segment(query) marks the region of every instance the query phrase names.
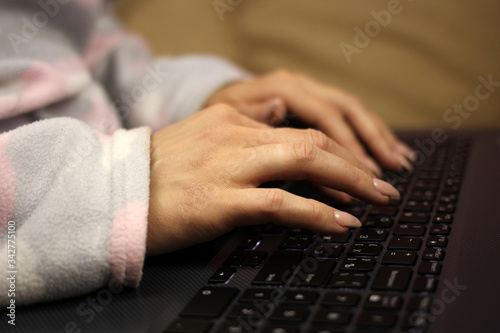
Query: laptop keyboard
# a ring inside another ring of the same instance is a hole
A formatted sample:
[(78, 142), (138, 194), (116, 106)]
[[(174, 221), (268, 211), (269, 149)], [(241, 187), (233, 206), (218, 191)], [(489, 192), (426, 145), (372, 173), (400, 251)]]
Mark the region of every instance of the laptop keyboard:
[[(455, 141), (450, 140), (436, 147), (434, 153), (417, 162), (415, 172), (403, 174), (387, 174), (386, 178), (401, 192), (401, 200), (391, 202), (385, 206), (375, 206), (359, 203), (340, 208), (359, 218), (364, 226), (339, 234), (321, 235), (308, 230), (287, 228), (271, 224), (260, 225), (243, 229), (245, 234), (202, 289), (197, 293), (164, 332), (216, 332), (241, 333), (252, 332), (273, 333), (306, 332), (310, 333), (391, 331), (423, 332), (433, 321), (432, 302), (440, 280), (440, 273), (446, 262), (446, 247), (452, 234), (453, 219), (467, 157), (469, 142), (465, 140)], [(233, 279), (243, 273), (252, 277), (244, 283), (232, 284)], [(310, 193), (298, 193), (329, 203), (326, 199)]]

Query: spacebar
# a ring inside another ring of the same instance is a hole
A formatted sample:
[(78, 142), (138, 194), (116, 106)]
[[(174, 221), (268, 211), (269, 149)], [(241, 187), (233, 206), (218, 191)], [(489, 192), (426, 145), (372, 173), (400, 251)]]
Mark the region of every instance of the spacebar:
[(261, 285), (278, 285), (285, 284), (302, 255), (302, 251), (296, 251), (276, 250), (271, 256), (264, 265), (251, 283)]

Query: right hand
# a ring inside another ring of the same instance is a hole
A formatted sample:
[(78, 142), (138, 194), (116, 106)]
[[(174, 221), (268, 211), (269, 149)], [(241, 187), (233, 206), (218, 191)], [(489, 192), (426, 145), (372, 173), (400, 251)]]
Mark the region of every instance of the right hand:
[(284, 128), (277, 129), (248, 118), (227, 105), (215, 105), (152, 135), (150, 199), (148, 226), (147, 253), (153, 255), (172, 251), (215, 238), (238, 226), (271, 222), (288, 226), (309, 229), (324, 233), (337, 233), (362, 225), (355, 217), (314, 200), (300, 197), (280, 189), (256, 188), (262, 183), (273, 180), (309, 180), (319, 185), (344, 192), (357, 198), (376, 204), (385, 204), (392, 198), (399, 197), (399, 193), (389, 184), (373, 177), (373, 173), (354, 156), (319, 131)]

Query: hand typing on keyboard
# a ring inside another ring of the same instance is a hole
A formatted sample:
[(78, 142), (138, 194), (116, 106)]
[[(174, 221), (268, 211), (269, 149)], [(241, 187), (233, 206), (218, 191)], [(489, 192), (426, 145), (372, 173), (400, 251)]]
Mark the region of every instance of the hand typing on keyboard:
[[(317, 128), (358, 157), (361, 161), (377, 174), (382, 175), (378, 164), (387, 169), (412, 168), (407, 159), (412, 158), (412, 151), (407, 145), (397, 139), (381, 119), (367, 108), (359, 99), (338, 88), (323, 84), (302, 73), (294, 73), (284, 70), (278, 70), (248, 81), (240, 82), (226, 86), (215, 93), (208, 101), (208, 106), (218, 103), (224, 103), (232, 106), (251, 118), (269, 123), (279, 123), (285, 115), (287, 108), (310, 126)], [(364, 146), (368, 148), (378, 161), (373, 160), (367, 153)]]
[(227, 105), (215, 105), (185, 120), (159, 131), (152, 136), (150, 200), (147, 247), (148, 256), (171, 251), (212, 239), (238, 226), (269, 222), (300, 228), (310, 229), (323, 233), (339, 233), (361, 225), (355, 217), (317, 201), (300, 197), (279, 189), (269, 188), (257, 188), (260, 184), (273, 180), (291, 180), (306, 179), (322, 186), (344, 192), (349, 195), (376, 204), (385, 204), (392, 198), (400, 197), (398, 191), (387, 183), (375, 177), (373, 173), (351, 153), (319, 131), (284, 128), (277, 129), (248, 118)]

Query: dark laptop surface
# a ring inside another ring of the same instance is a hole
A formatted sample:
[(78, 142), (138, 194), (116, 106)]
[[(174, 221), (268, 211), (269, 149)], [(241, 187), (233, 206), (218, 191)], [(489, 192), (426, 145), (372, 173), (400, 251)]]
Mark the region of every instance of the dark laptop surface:
[[(401, 133), (420, 152), (415, 173), (385, 174), (403, 194), (401, 202), (382, 207), (374, 207), (363, 204), (351, 205), (343, 208), (359, 217), (365, 226), (342, 235), (319, 235), (306, 230), (290, 229), (269, 224), (239, 229), (214, 241), (182, 251), (146, 260), (143, 279), (139, 289), (122, 289), (112, 285), (85, 296), (18, 309), (15, 328), (8, 326), (4, 310), (0, 324), (0, 332), (242, 332), (473, 332), (498, 332), (500, 325), (500, 192), (500, 132), (442, 133), (438, 130), (433, 133)], [(300, 182), (288, 182), (280, 185), (292, 192), (324, 201), (310, 186)]]

